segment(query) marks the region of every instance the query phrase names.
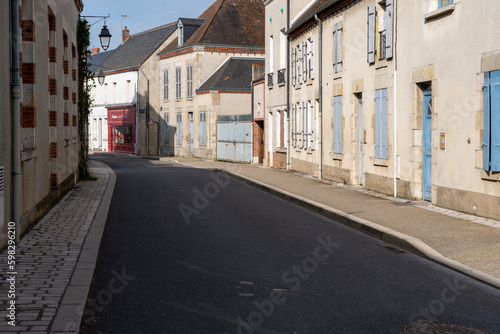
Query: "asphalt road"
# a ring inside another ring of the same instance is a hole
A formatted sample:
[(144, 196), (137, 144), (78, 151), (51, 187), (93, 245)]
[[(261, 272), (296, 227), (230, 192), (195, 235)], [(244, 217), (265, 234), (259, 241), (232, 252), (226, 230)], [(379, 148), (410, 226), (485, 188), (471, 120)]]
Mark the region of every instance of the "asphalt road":
[[(96, 154), (92, 157), (107, 164), (116, 172), (117, 181), (88, 301), (83, 317), (81, 333), (194, 333), (198, 334), (253, 333), (311, 334), (334, 333), (404, 333), (408, 324), (417, 333), (441, 333), (437, 329), (454, 328), (450, 333), (488, 333), (479, 331), (466, 332), (464, 325), (500, 334), (500, 293), (446, 269), (339, 224), (238, 182), (202, 169), (194, 169), (177, 164), (153, 162), (136, 157), (107, 154)], [(439, 322), (424, 325), (421, 320)]]

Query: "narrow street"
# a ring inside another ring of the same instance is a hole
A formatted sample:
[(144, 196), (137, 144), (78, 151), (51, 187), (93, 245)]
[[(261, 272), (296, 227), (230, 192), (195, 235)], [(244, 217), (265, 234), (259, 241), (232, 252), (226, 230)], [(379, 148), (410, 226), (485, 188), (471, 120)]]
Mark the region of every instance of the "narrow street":
[(405, 333), (405, 327), (420, 320), (473, 327), (492, 333), (500, 333), (500, 293), (483, 285), (464, 283), (465, 278), (459, 274), (350, 229), (342, 225), (238, 182), (206, 170), (123, 155), (94, 154), (92, 158), (110, 165), (116, 174), (117, 181), (88, 300), (83, 316), (81, 333), (279, 333), (283, 334), (362, 333)]

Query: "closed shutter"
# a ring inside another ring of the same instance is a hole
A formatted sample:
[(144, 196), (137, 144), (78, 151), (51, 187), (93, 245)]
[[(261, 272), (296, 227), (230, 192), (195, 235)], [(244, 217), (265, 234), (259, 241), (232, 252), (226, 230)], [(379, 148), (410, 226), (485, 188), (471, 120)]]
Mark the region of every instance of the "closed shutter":
[(292, 47), (292, 59), (291, 63), (292, 75), (292, 86), (295, 87), (296, 83), (296, 48), (294, 47)]
[(491, 170), (495, 172), (500, 171), (500, 71), (496, 71), (491, 73), (491, 87), (490, 91), (491, 95), (491, 103), (490, 110), (491, 108), (490, 123), (491, 129), (490, 133), (491, 141)]
[(292, 144), (293, 147), (296, 147), (296, 104), (294, 103), (293, 104), (292, 102), (291, 124), (292, 122), (291, 126)]
[(313, 35), (310, 39), (310, 50), (309, 55), (310, 53), (309, 62), (309, 77), (310, 79), (314, 79), (314, 37)]
[(369, 6), (368, 7), (368, 58), (368, 63), (374, 63), (375, 61), (375, 5), (371, 5)]
[(308, 120), (309, 134), (309, 141), (311, 150), (315, 150), (315, 140), (314, 135), (315, 137), (314, 127), (315, 129), (314, 122), (315, 111), (314, 106), (314, 100), (310, 100), (312, 101), (309, 101), (309, 115)]
[(170, 114), (166, 113), (164, 115), (164, 144), (167, 145), (169, 144), (169, 115)]
[(334, 119), (333, 150), (334, 154), (342, 154), (342, 100), (342, 96), (334, 96)]
[(388, 159), (388, 137), (387, 114), (387, 89), (381, 89), (376, 91), (376, 96), (375, 100), (376, 106), (376, 110), (375, 129), (376, 133), (375, 144), (375, 148), (376, 158), (381, 159)]
[(204, 147), (205, 145), (206, 147), (206, 112), (200, 112), (200, 146)]
[(385, 15), (386, 33), (386, 47), (385, 54), (387, 59), (392, 58), (393, 54), (393, 0), (386, 0), (386, 11)]
[(304, 83), (307, 79), (307, 45), (306, 41), (303, 41), (302, 44), (303, 55), (302, 58), (302, 64), (303, 62), (302, 69), (303, 73), (302, 74), (303, 81)]
[(307, 105), (306, 101), (303, 101), (302, 104), (303, 104), (302, 109), (302, 118), (303, 116), (302, 124), (303, 128), (302, 130), (303, 138), (302, 142), (303, 144), (303, 148), (306, 149), (307, 147)]
[(298, 83), (301, 84), (302, 84), (302, 60), (303, 56), (302, 54), (303, 48), (302, 50), (302, 45), (301, 42), (298, 46), (298, 50), (299, 56), (297, 60), (298, 66)]
[(176, 141), (177, 145), (182, 145), (182, 115), (181, 113), (177, 113), (177, 125), (176, 132), (177, 130), (176, 137)]
[(490, 73), (486, 71), (485, 76), (483, 88), (484, 90), (484, 121), (483, 140), (482, 144), (483, 150), (483, 169), (489, 172), (490, 168), (490, 132), (491, 128), (490, 123), (490, 117), (491, 113), (490, 104), (490, 94), (491, 96), (490, 87)]
[(303, 132), (302, 121), (303, 123), (302, 112), (302, 104), (300, 101), (298, 104), (298, 132), (297, 130), (298, 138), (298, 144), (299, 148), (301, 148), (303, 147), (302, 143), (303, 135), (302, 130)]
[(170, 99), (169, 98), (168, 81), (168, 70), (164, 70), (164, 79), (163, 77), (164, 83), (164, 87), (163, 98), (166, 100)]
[(335, 25), (335, 31), (334, 50), (335, 54), (334, 55), (334, 72), (337, 73), (342, 71), (342, 22), (340, 22)]

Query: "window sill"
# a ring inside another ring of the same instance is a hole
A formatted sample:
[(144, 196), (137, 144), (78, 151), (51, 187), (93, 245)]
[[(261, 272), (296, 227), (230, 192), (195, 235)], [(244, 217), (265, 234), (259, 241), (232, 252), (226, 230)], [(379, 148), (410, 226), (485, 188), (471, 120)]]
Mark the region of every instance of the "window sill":
[(343, 154), (333, 153), (332, 154), (332, 159), (335, 160), (342, 161), (343, 159)]
[(22, 162), (27, 161), (33, 159), (37, 157), (37, 150), (36, 148), (34, 149), (27, 149), (22, 151), (21, 154), (21, 160)]
[(313, 83), (313, 81), (314, 80), (310, 79), (306, 81), (306, 86), (311, 86)]
[(190, 97), (186, 98), (186, 101), (193, 101), (194, 100), (193, 97)]
[(175, 102), (182, 102), (182, 98), (177, 98), (176, 97)]
[(424, 19), (426, 20), (430, 20), (446, 14), (449, 13), (453, 12), (455, 8), (455, 4), (451, 4), (430, 12), (424, 15)]
[(483, 170), (481, 170), (481, 179), (487, 181), (500, 182), (500, 172), (493, 172), (489, 171), (487, 172)]
[(387, 66), (387, 59), (382, 59), (384, 60), (380, 60), (375, 63), (375, 69), (378, 70), (376, 69), (386, 68)]
[(338, 73), (334, 73), (333, 76), (333, 80), (341, 79), (342, 77), (342, 72), (336, 72)]
[(279, 85), (277, 86), (281, 87), (285, 86), (285, 82), (282, 82), (277, 84)]
[(387, 159), (383, 159), (375, 158), (373, 164), (375, 165), (373, 166), (388, 167), (389, 165), (389, 161)]
[(273, 89), (273, 85), (268, 85), (268, 89), (271, 90)]
[(285, 153), (285, 154), (287, 153), (287, 149), (281, 148), (276, 148), (275, 151), (275, 153)]

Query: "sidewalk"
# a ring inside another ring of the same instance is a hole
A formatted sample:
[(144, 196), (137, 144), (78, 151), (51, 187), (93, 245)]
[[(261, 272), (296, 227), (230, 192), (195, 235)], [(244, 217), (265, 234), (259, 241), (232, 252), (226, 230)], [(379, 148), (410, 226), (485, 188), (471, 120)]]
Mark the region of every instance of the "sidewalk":
[(364, 189), (358, 186), (348, 186), (332, 182), (323, 182), (311, 177), (292, 172), (246, 164), (238, 164), (209, 161), (193, 158), (171, 157), (173, 158), (161, 158), (159, 162), (177, 162), (191, 167), (215, 169), (222, 173), (340, 222), (361, 231), (465, 274), (500, 289), (500, 222), (444, 209), (422, 201), (412, 202), (378, 194)]
[[(90, 171), (92, 175), (98, 177), (98, 181), (81, 181), (37, 224), (24, 236), (16, 247), (15, 281), (14, 285), (7, 284), (6, 279), (12, 276), (2, 269), (2, 282), (0, 294), (0, 301), (3, 306), (0, 312), (0, 333), (70, 333), (78, 331), (95, 266), (98, 250), (106, 219), (115, 182), (115, 175), (108, 167), (98, 162), (90, 161)], [(16, 326), (9, 326), (6, 308), (11, 300), (15, 300), (15, 308)], [(3, 268), (7, 267), (8, 255), (6, 250), (0, 254), (0, 262)], [(15, 299), (8, 298), (9, 290), (15, 288)]]

